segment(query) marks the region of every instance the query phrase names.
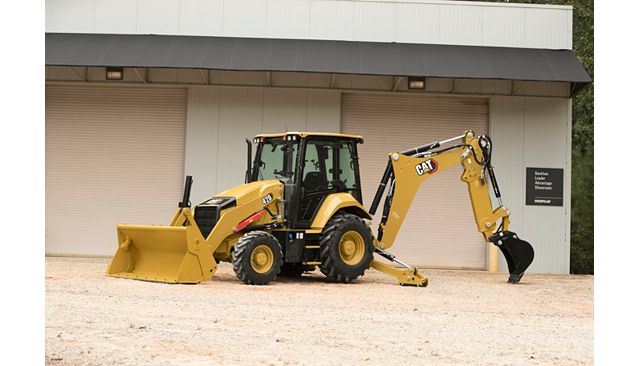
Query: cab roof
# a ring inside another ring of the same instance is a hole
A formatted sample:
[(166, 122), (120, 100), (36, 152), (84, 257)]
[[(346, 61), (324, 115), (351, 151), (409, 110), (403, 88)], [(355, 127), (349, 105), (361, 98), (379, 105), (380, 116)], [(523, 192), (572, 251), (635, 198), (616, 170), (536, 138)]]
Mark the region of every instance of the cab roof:
[(257, 138), (266, 138), (281, 137), (285, 138), (288, 136), (299, 136), (300, 138), (317, 137), (332, 137), (339, 138), (354, 139), (361, 143), (363, 142), (363, 137), (359, 135), (344, 134), (336, 133), (312, 132), (284, 132), (282, 133), (259, 134), (254, 137)]

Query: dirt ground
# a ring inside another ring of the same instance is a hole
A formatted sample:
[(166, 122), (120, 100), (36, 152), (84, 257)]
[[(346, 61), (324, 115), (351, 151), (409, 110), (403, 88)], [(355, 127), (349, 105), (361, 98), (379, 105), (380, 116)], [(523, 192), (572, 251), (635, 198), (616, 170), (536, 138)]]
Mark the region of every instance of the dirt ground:
[(507, 285), (505, 274), (435, 270), (422, 271), (430, 277), (430, 285), (425, 288), (397, 286), (392, 278), (370, 270), (354, 284), (329, 284), (318, 271), (297, 280), (279, 280), (267, 286), (246, 286), (237, 280), (230, 265), (222, 263), (213, 281), (195, 285), (172, 285), (106, 277), (104, 273), (108, 259), (51, 258), (46, 258), (46, 363), (52, 365), (329, 365), (574, 365), (593, 364), (593, 276), (526, 275), (520, 285)]

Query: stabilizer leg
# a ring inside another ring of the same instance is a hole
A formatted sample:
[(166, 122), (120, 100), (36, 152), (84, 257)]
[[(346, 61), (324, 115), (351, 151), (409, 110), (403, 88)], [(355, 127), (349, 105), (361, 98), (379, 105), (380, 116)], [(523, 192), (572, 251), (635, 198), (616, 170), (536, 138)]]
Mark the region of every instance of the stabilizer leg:
[(409, 286), (425, 287), (428, 283), (428, 278), (419, 273), (417, 268), (406, 264), (395, 258), (393, 254), (387, 252), (379, 248), (375, 247), (373, 251), (388, 260), (399, 264), (406, 268), (398, 268), (381, 262), (374, 259), (369, 266), (379, 271), (394, 277), (397, 279), (400, 285)]

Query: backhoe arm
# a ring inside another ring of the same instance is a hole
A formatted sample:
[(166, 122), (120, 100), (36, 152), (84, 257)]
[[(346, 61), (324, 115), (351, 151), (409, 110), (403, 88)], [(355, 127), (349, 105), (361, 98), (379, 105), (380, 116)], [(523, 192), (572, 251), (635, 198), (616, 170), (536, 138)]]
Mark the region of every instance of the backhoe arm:
[[(469, 195), (477, 227), (487, 241), (491, 241), (499, 247), (505, 255), (509, 266), (510, 273), (516, 276), (509, 281), (517, 282), (533, 258), (533, 248), (530, 255), (517, 255), (503, 248), (503, 243), (508, 241), (508, 246), (525, 247), (530, 245), (517, 238), (515, 234), (508, 231), (510, 211), (501, 204), (500, 192), (490, 163), (491, 149), (491, 140), (483, 135), (477, 136), (470, 130), (463, 135), (446, 141), (433, 143), (398, 153), (389, 154), (389, 164), (369, 212), (374, 215), (386, 185), (390, 184), (383, 208), (383, 213), (376, 238), (374, 242), (376, 253), (407, 268), (399, 277), (398, 269), (374, 260), (371, 266), (399, 278), (400, 284), (426, 285), (426, 278), (415, 278), (419, 273), (413, 268), (399, 261), (385, 250), (392, 246), (420, 186), (426, 179), (453, 166), (462, 165), (463, 171), (460, 179), (467, 183)], [(489, 190), (490, 179), (500, 206), (494, 209), (492, 205)], [(442, 144), (459, 140), (458, 144), (435, 151)]]

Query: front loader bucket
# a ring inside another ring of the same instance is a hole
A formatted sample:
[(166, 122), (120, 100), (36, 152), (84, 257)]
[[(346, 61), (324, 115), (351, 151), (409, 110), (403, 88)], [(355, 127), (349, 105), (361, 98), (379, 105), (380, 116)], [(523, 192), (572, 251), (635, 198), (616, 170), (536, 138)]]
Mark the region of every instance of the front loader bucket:
[(508, 281), (509, 283), (516, 284), (520, 281), (525, 271), (533, 261), (534, 257), (534, 251), (532, 246), (527, 242), (518, 238), (518, 237), (515, 233), (508, 231), (498, 232), (490, 236), (490, 241), (494, 243), (499, 248), (505, 257), (510, 275)]
[(173, 283), (195, 283), (211, 279), (216, 267), (213, 257), (197, 227), (186, 226), (162, 226), (128, 225), (119, 224), (117, 228), (118, 238), (118, 249), (107, 270), (107, 274), (112, 276), (150, 281)]

